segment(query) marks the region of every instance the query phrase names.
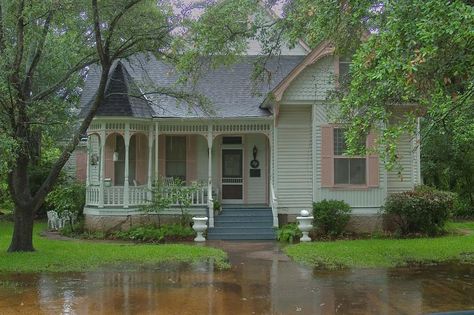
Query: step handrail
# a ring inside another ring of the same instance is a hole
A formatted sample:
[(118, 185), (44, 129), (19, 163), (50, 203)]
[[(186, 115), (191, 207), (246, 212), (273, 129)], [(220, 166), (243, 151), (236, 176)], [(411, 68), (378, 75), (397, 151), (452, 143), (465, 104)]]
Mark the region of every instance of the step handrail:
[(279, 226), (278, 219), (278, 200), (277, 200), (273, 186), (273, 184), (270, 184), (270, 202), (272, 211), (273, 221), (273, 227), (277, 227)]

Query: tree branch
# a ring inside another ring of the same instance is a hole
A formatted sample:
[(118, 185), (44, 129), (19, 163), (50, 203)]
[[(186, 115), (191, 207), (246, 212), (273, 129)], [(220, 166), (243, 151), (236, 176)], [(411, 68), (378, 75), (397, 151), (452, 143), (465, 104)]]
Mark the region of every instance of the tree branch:
[(114, 18), (110, 24), (107, 37), (105, 40), (104, 50), (106, 55), (109, 55), (110, 50), (110, 46), (112, 39), (113, 34), (116, 27), (121, 18), (122, 18), (127, 11), (137, 4), (143, 0), (133, 0), (126, 5)]
[(51, 22), (53, 15), (53, 10), (50, 10), (47, 16), (45, 21), (40, 39), (34, 55), (31, 63), (27, 71), (23, 86), (23, 94), (28, 97), (31, 93), (32, 78), (38, 64), (42, 55), (47, 36), (49, 32)]
[(58, 81), (48, 88), (40, 92), (31, 98), (31, 102), (42, 100), (50, 95), (55, 92), (62, 87), (65, 82), (75, 73), (80, 70), (86, 67), (96, 63), (100, 60), (92, 57), (96, 54), (90, 54), (82, 59), (73, 67), (66, 72), (62, 78), (58, 80)]
[(59, 157), (51, 169), (46, 179), (33, 197), (33, 204), (41, 204), (55, 183), (61, 171), (79, 142), (81, 137), (87, 130), (99, 107), (103, 103), (106, 85), (110, 68), (109, 66), (102, 68), (102, 71), (98, 89), (93, 103), (86, 116), (74, 134), (72, 139), (64, 149)]
[(98, 0), (92, 0), (93, 17), (94, 35), (95, 35), (96, 47), (99, 57), (101, 64), (105, 64), (108, 63), (108, 56), (105, 54), (103, 44), (100, 25), (99, 12), (97, 1)]
[(20, 69), (23, 58), (24, 48), (24, 19), (23, 15), (24, 5), (24, 0), (20, 0), (18, 10), (17, 24), (16, 31), (16, 49), (14, 62), (12, 66), (14, 72), (11, 77), (11, 81), (15, 86), (20, 93), (20, 88), (19, 77)]
[(2, 54), (6, 46), (5, 43), (5, 35), (3, 19), (3, 10), (1, 2), (0, 5), (0, 54)]

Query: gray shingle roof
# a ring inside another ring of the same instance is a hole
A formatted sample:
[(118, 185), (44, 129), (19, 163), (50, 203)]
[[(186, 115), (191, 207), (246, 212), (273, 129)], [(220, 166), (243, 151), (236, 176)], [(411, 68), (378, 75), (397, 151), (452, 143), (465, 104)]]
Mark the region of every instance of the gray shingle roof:
[[(140, 97), (135, 97), (141, 94), (139, 88), (121, 62), (118, 62), (111, 71), (105, 92), (105, 100), (99, 107), (95, 116), (127, 116), (141, 118), (146, 118), (151, 117), (154, 113), (148, 101)], [(90, 96), (89, 101), (82, 106), (80, 116), (84, 117), (87, 111), (94, 101), (95, 91)]]
[[(203, 70), (196, 84), (183, 86), (177, 84), (178, 75), (174, 67), (150, 56), (139, 55), (120, 62), (111, 72), (108, 89), (124, 89), (128, 86), (128, 97), (109, 97), (99, 108), (97, 115), (102, 116), (167, 117), (187, 118), (212, 116), (226, 118), (249, 117), (259, 117), (271, 115), (268, 111), (258, 107), (269, 93), (305, 56), (285, 56), (275, 57), (268, 60), (266, 67), (271, 71), (270, 80), (256, 84), (252, 79), (254, 64), (258, 59), (254, 56), (244, 56), (238, 62), (228, 66), (222, 66), (216, 69)], [(82, 115), (88, 109), (92, 101), (99, 82), (100, 73), (98, 68), (92, 68), (88, 74), (81, 99)], [(154, 93), (163, 89), (181, 91), (203, 96), (210, 102), (209, 107), (204, 109), (189, 104), (182, 100), (178, 100), (170, 96)], [(114, 76), (125, 78), (116, 82)], [(145, 98), (135, 96), (142, 93), (146, 94)]]

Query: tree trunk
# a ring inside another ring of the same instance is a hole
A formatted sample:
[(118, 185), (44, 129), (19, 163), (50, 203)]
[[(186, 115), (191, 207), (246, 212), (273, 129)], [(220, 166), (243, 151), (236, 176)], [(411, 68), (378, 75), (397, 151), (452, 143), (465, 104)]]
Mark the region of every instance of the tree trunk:
[(14, 215), (14, 228), (11, 243), (9, 247), (8, 252), (29, 252), (34, 251), (32, 239), (33, 234), (34, 212), (29, 209), (22, 208), (16, 205)]

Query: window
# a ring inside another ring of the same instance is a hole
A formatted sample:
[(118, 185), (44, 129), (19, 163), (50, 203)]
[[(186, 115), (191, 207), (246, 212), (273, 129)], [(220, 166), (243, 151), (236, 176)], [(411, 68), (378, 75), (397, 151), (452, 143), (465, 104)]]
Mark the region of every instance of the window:
[(351, 62), (349, 58), (341, 57), (340, 56), (339, 63), (339, 83), (342, 88), (347, 88), (349, 84), (350, 80), (350, 66)]
[(180, 178), (182, 181), (186, 180), (186, 136), (166, 136), (166, 177)]
[(226, 136), (222, 138), (222, 144), (242, 144), (242, 137), (238, 136)]
[(334, 137), (333, 141), (334, 147), (334, 184), (339, 185), (362, 185), (366, 184), (366, 157), (348, 157), (345, 155), (346, 147), (345, 142), (344, 129), (340, 128), (334, 128)]

